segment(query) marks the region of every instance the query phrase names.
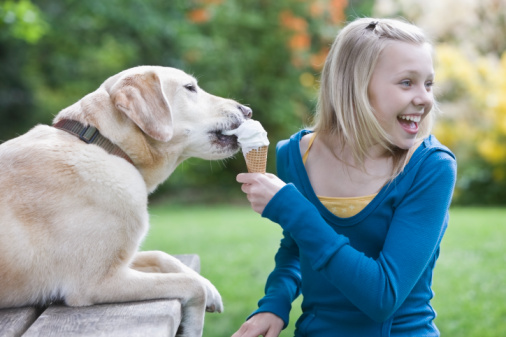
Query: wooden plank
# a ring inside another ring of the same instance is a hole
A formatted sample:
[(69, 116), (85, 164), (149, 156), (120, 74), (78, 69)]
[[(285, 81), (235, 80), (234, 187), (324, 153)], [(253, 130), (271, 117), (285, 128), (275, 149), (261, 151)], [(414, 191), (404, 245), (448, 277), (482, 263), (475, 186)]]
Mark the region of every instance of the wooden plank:
[(52, 305), (44, 312), (22, 337), (59, 337), (63, 336), (70, 337), (80, 336), (137, 337), (142, 337), (146, 336), (159, 337), (175, 336), (181, 320), (181, 303), (176, 300), (155, 300), (146, 301), (97, 305), (86, 307), (69, 307), (62, 305)]
[(43, 310), (42, 308), (28, 307), (20, 308), (0, 309), (0, 336), (5, 337), (18, 337), (22, 335), (28, 328), (37, 318)]

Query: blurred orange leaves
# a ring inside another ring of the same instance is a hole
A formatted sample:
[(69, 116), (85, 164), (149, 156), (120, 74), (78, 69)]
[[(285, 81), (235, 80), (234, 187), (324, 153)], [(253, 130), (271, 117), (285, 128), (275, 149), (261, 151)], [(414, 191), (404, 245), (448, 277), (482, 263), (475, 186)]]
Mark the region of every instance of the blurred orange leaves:
[(308, 24), (306, 20), (304, 18), (295, 16), (291, 10), (285, 10), (281, 12), (279, 16), (281, 25), (286, 28), (299, 32), (303, 32), (307, 30)]
[(329, 52), (330, 48), (327, 46), (323, 46), (317, 53), (311, 54), (309, 59), (310, 65), (313, 69), (317, 70), (321, 70), (323, 67), (326, 58)]
[(329, 50), (327, 46), (322, 47), (316, 52), (311, 52), (312, 43), (312, 39), (308, 30), (309, 26), (308, 19), (320, 20), (325, 21), (332, 25), (338, 25), (346, 19), (345, 10), (348, 4), (348, 0), (320, 0), (316, 1), (305, 1), (308, 5), (308, 10), (310, 18), (306, 18), (297, 16), (289, 9), (282, 11), (279, 16), (280, 23), (283, 28), (291, 32), (290, 39), (286, 42), (292, 53), (292, 65), (298, 68), (308, 65), (313, 69), (319, 71), (322, 67)]
[(208, 11), (204, 8), (199, 8), (191, 10), (187, 14), (187, 19), (192, 22), (198, 24), (204, 23), (210, 20), (210, 15)]
[(308, 23), (304, 18), (295, 16), (290, 10), (285, 10), (280, 13), (279, 17), (281, 26), (293, 32), (293, 34), (289, 40), (288, 44), (291, 50), (296, 51), (301, 51), (308, 50), (311, 45), (311, 39), (307, 31)]
[(190, 10), (186, 15), (188, 20), (193, 23), (200, 24), (208, 22), (211, 18), (210, 12), (207, 7), (211, 5), (219, 5), (225, 0), (199, 0), (195, 2), (197, 2), (200, 7)]
[(340, 23), (345, 20), (346, 16), (345, 14), (345, 10), (348, 4), (348, 0), (331, 0), (329, 4), (331, 21), (334, 25)]

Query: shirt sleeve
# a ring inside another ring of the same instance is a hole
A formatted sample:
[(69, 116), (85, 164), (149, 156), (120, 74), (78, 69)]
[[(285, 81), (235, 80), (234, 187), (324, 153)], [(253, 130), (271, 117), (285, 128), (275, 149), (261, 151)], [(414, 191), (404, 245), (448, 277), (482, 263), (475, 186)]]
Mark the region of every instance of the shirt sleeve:
[(275, 257), (275, 268), (268, 277), (265, 288), (265, 295), (258, 303), (259, 309), (252, 313), (248, 318), (260, 312), (270, 312), (275, 314), (283, 320), (285, 324), (284, 329), (288, 325), (292, 302), (300, 295), (301, 279), (299, 257), (299, 249), (295, 242), (285, 230), (281, 242), (280, 247)]
[(289, 233), (299, 248), (309, 260), (313, 269), (319, 272), (341, 291), (352, 303), (375, 321), (383, 321), (389, 318), (405, 300), (436, 253), (445, 230), (449, 207), (456, 178), (456, 164), (454, 159), (444, 151), (435, 151), (425, 159), (405, 197), (396, 207), (383, 248), (376, 260), (351, 247), (346, 237), (337, 233), (326, 223), (314, 205), (307, 200), (293, 185), (288, 184), (278, 192), (266, 207), (262, 215), (281, 225), (284, 231)]

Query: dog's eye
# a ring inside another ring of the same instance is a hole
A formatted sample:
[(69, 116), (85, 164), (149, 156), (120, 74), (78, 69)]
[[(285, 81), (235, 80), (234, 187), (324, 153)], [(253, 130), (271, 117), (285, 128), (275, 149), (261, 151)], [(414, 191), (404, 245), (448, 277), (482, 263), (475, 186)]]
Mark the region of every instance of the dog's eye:
[(195, 85), (191, 84), (188, 84), (184, 86), (186, 89), (192, 92), (197, 92), (197, 89)]

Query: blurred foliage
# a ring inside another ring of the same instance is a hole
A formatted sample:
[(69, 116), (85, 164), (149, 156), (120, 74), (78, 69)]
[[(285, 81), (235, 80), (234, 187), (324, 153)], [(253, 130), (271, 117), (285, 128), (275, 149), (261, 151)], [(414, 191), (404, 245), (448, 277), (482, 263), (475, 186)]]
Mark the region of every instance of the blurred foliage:
[[(275, 144), (310, 123), (315, 105), (319, 74), (330, 45), (343, 22), (361, 16), (402, 16), (424, 28), (436, 41), (438, 98), (443, 112), (435, 129), (435, 134), (457, 154), (459, 166), (455, 203), (468, 204), (505, 204), (506, 200), (506, 65), (506, 41), (500, 38), (506, 34), (506, 8), (503, 0), (470, 0), (466, 2), (429, 0), (422, 4), (416, 0), (176, 0), (172, 1), (150, 0), (140, 2), (132, 0), (59, 0), (9, 0), (0, 2), (0, 142), (25, 132), (36, 123), (49, 123), (58, 112), (97, 88), (106, 78), (126, 68), (146, 64), (176, 67), (194, 75), (203, 89), (213, 94), (234, 99), (253, 108), (255, 118), (264, 125), (271, 141), (268, 170), (275, 172)], [(190, 200), (230, 200), (229, 191), (240, 193), (234, 176), (246, 168), (241, 154), (234, 158), (216, 163), (190, 158), (179, 167), (168, 182), (160, 187), (154, 196), (158, 198), (173, 196)], [(459, 11), (448, 17), (448, 9), (459, 7)]]
[(15, 1), (10, 0), (4, 2), (0, 7), (0, 34), (7, 36), (8, 35), (21, 40), (31, 43), (37, 42), (45, 33), (48, 27), (47, 23), (42, 19), (42, 14), (37, 6), (33, 5), (30, 1), (24, 0), (15, 2)]
[[(167, 66), (179, 68), (195, 76), (203, 89), (213, 94), (234, 99), (251, 107), (255, 113), (253, 118), (260, 121), (269, 133), (271, 144), (268, 170), (275, 171), (274, 150), (275, 144), (309, 123), (315, 103), (316, 79), (330, 44), (345, 16), (344, 11), (347, 5), (346, 0), (320, 0), (316, 1), (282, 0), (273, 1), (263, 0), (210, 0), (174, 1), (152, 0), (140, 2), (133, 0), (60, 0), (23, 0), (0, 3), (0, 75), (3, 80), (0, 85), (0, 140), (6, 140), (25, 132), (36, 123), (49, 123), (58, 112), (97, 88), (106, 78), (126, 68), (146, 64)], [(191, 159), (182, 164), (167, 183), (158, 189), (156, 196), (172, 195), (178, 192), (198, 190), (198, 195), (190, 193), (189, 198), (214, 198), (232, 189), (240, 191), (234, 179), (237, 173), (246, 170), (241, 154), (234, 159), (223, 162), (206, 162), (196, 159)]]
[(457, 47), (446, 45), (440, 45), (437, 50), (438, 60), (438, 80), (440, 84), (442, 103), (446, 105), (449, 116), (443, 115), (436, 127), (435, 132), (439, 139), (446, 144), (458, 155), (459, 165), (459, 176), (455, 198), (459, 202), (463, 204), (504, 204), (506, 200), (506, 52), (499, 58), (487, 56), (480, 56), (473, 58), (466, 57)]
[(34, 120), (25, 116), (25, 111), (35, 109), (32, 92), (24, 79), (20, 75), (19, 70), (26, 64), (28, 57), (23, 51), (26, 44), (36, 43), (48, 30), (48, 26), (39, 9), (28, 1), (7, 1), (0, 4), (0, 76), (0, 141), (8, 139), (17, 134), (18, 130), (22, 130), (32, 124)]

